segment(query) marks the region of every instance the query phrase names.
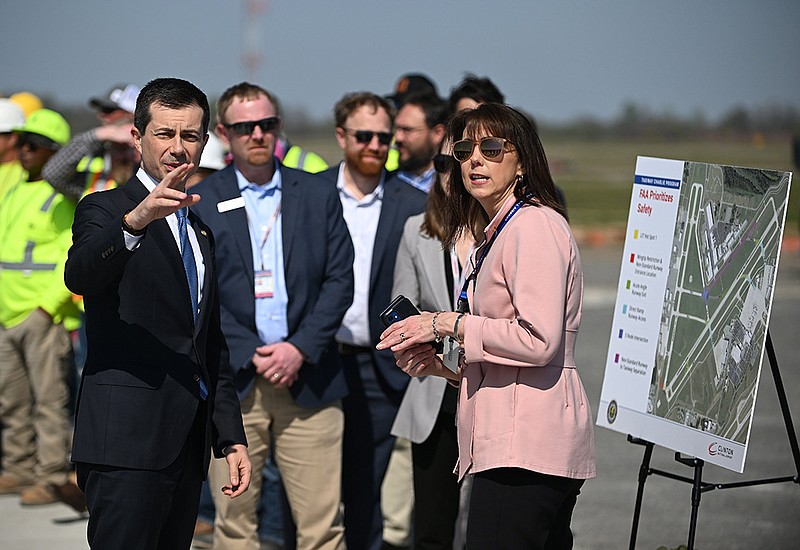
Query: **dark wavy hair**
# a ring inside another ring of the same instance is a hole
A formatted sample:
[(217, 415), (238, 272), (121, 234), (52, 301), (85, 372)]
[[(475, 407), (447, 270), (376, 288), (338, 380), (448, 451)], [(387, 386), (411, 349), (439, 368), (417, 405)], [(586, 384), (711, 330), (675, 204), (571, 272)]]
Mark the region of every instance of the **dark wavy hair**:
[[(559, 201), (542, 144), (534, 127), (527, 116), (514, 108), (494, 103), (486, 103), (474, 109), (455, 114), (449, 123), (448, 132), (453, 142), (466, 138), (480, 138), (490, 136), (506, 139), (513, 144), (522, 168), (522, 177), (513, 182), (515, 196), (534, 206), (548, 206), (567, 219), (566, 210)], [(463, 181), (460, 163), (455, 162), (450, 172), (443, 227), (443, 243), (445, 247), (452, 248), (463, 231), (471, 231), (477, 243), (483, 239), (483, 233), (490, 220), (478, 201), (468, 193)]]

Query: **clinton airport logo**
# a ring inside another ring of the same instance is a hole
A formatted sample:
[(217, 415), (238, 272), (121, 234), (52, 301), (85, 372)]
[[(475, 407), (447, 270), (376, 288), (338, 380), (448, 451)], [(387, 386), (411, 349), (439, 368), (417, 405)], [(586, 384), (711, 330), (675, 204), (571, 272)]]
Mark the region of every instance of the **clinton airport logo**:
[(616, 401), (612, 400), (609, 404), (607, 410), (607, 420), (609, 424), (613, 424), (617, 418), (618, 412), (618, 406)]
[(734, 458), (734, 450), (717, 442), (711, 442), (708, 447), (708, 452), (709, 456), (718, 457), (724, 458), (729, 460)]

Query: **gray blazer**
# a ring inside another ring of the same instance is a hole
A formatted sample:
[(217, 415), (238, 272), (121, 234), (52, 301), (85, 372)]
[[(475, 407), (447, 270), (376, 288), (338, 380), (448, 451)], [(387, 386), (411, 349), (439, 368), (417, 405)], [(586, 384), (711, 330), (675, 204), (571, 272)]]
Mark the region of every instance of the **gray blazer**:
[[(402, 294), (409, 298), (421, 311), (450, 311), (452, 308), (445, 274), (442, 244), (439, 240), (420, 233), (420, 227), (424, 218), (424, 213), (407, 218), (398, 252), (395, 265), (392, 295)], [(391, 430), (392, 435), (408, 439), (414, 443), (420, 443), (426, 440), (431, 433), (440, 409), (447, 382), (444, 378), (436, 376), (412, 378), (405, 393)]]

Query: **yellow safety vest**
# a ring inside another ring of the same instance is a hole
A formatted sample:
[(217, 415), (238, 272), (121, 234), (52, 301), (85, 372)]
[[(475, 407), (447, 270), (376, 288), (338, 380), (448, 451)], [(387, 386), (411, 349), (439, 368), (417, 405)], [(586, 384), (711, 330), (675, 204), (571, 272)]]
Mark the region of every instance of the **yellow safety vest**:
[(27, 173), (18, 161), (15, 161), (0, 163), (0, 202), (7, 191), (15, 184), (27, 178)]
[(296, 145), (292, 145), (283, 158), (282, 164), (290, 168), (294, 168), (311, 173), (317, 173), (323, 171), (328, 168), (327, 163), (316, 153), (304, 150)]
[(76, 172), (81, 173), (86, 173), (86, 185), (83, 197), (94, 192), (112, 189), (118, 186), (117, 182), (111, 178), (109, 173), (106, 172), (106, 163), (104, 157), (82, 157), (76, 168)]
[(0, 324), (7, 328), (15, 326), (23, 321), (36, 309), (40, 307), (49, 313), (57, 324), (63, 322), (68, 331), (79, 327), (78, 312), (64, 283), (64, 267), (71, 242), (71, 228), (74, 216), (75, 204), (52, 188), (45, 180), (30, 182), (19, 182), (8, 191), (0, 205)]

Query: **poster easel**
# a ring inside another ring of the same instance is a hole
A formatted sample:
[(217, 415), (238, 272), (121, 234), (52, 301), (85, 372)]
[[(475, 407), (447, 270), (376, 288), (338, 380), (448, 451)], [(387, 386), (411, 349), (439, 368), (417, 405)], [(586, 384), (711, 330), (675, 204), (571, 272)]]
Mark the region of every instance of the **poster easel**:
[(793, 457), (796, 472), (793, 476), (759, 479), (729, 483), (712, 483), (702, 480), (702, 474), (705, 461), (694, 457), (685, 457), (679, 452), (675, 452), (675, 460), (694, 469), (693, 478), (650, 467), (654, 444), (645, 440), (628, 435), (628, 441), (633, 444), (642, 445), (645, 449), (642, 463), (639, 470), (638, 486), (629, 546), (629, 550), (635, 550), (637, 536), (645, 483), (649, 475), (656, 475), (687, 483), (692, 484), (691, 512), (687, 546), (689, 550), (693, 550), (700, 503), (702, 494), (709, 491), (769, 484), (790, 482), (800, 485), (800, 449), (777, 360), (769, 331), (766, 333), (766, 349)]

